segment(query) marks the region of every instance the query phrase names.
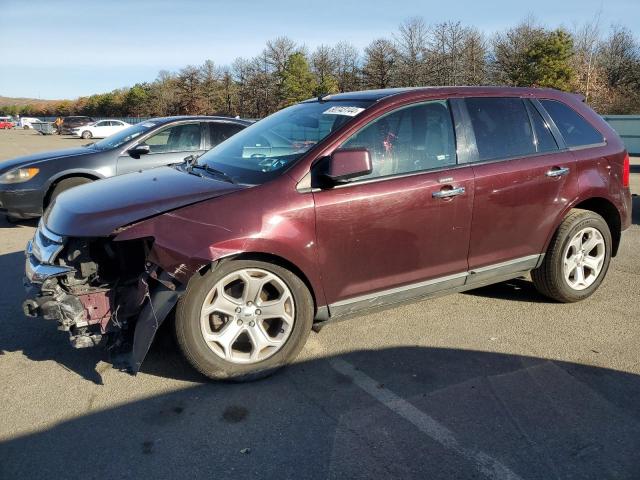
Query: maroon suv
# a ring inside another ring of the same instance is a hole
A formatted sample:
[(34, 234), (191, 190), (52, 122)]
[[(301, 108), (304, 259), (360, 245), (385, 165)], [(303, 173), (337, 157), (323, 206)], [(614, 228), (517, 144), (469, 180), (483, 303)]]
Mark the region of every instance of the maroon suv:
[(599, 287), (619, 246), (622, 231), (630, 225), (629, 160), (621, 140), (607, 124), (575, 95), (540, 89), (450, 87), (369, 91), (326, 96), (297, 104), (260, 121), (200, 157), (177, 165), (125, 175), (64, 191), (49, 208), (27, 248), (26, 275), (34, 296), (23, 304), (26, 313), (56, 320), (77, 348), (103, 343), (114, 353), (114, 364), (137, 373), (159, 325), (175, 307), (175, 332), (181, 350), (194, 367), (211, 378), (257, 378), (293, 360), (313, 326), (385, 306), (475, 288), (530, 273), (539, 292), (559, 302), (582, 301)]

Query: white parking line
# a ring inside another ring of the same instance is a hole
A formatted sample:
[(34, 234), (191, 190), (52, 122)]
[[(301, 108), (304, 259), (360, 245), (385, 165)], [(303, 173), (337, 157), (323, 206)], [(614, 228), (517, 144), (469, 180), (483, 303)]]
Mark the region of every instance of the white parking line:
[(452, 431), (402, 398), (386, 388), (378, 388), (380, 384), (345, 360), (335, 358), (328, 361), (332, 367), (341, 374), (348, 377), (363, 390), (395, 413), (411, 423), (422, 432), (445, 447), (456, 452), (474, 464), (478, 470), (491, 479), (500, 480), (522, 480), (519, 476), (497, 460), (481, 451), (461, 445)]

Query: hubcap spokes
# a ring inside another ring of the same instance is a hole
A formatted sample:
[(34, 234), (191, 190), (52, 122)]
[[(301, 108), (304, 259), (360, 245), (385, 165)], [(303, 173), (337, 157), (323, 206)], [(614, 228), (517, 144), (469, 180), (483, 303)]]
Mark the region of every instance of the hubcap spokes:
[(600, 274), (605, 258), (605, 243), (602, 234), (595, 228), (589, 227), (579, 231), (572, 239), (567, 246), (564, 257), (563, 273), (566, 281), (570, 287), (576, 290), (584, 290), (593, 284)]
[(220, 357), (233, 363), (254, 363), (264, 360), (279, 351), (286, 342), (292, 330), (295, 314), (293, 297), (287, 285), (277, 276), (270, 272), (260, 269), (242, 269), (226, 276), (215, 284), (205, 298), (201, 311), (200, 321), (203, 337), (210, 349)]

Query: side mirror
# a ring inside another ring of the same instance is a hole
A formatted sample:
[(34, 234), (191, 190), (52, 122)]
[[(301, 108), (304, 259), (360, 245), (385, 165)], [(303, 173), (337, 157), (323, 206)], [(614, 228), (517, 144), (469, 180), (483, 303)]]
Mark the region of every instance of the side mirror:
[(372, 172), (372, 162), (368, 149), (345, 149), (343, 150), (336, 150), (329, 159), (326, 171), (324, 176), (335, 183), (343, 182), (353, 178), (369, 174)]
[(136, 159), (140, 158), (141, 155), (144, 155), (150, 153), (150, 147), (147, 145), (138, 145), (128, 150), (127, 152), (131, 157)]

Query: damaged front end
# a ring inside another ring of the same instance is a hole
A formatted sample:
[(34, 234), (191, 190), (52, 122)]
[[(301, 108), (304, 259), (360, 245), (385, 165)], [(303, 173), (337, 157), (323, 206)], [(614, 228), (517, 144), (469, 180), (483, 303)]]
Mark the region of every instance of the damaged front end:
[(138, 371), (159, 326), (178, 300), (183, 288), (148, 259), (153, 240), (149, 238), (120, 241), (110, 238), (66, 238), (49, 231), (41, 221), (33, 238), (26, 247), (25, 284), (30, 296), (23, 304), (24, 314), (57, 321), (59, 330), (69, 332), (71, 344), (77, 348), (104, 345), (109, 352), (115, 367), (134, 373)]

